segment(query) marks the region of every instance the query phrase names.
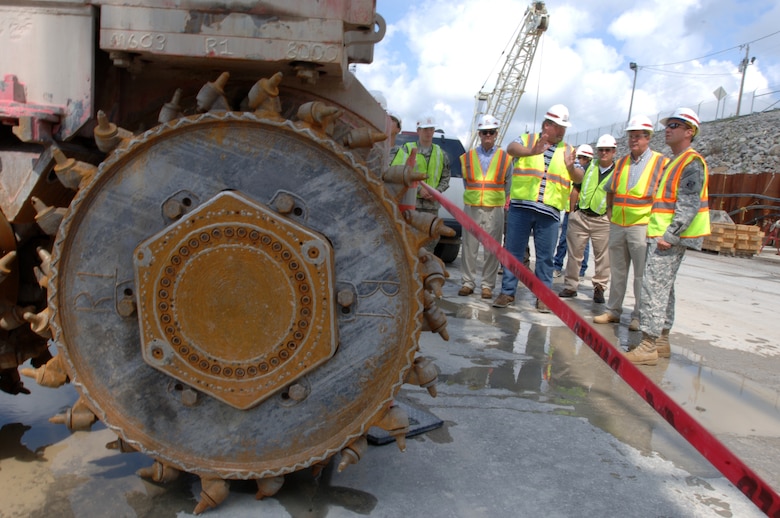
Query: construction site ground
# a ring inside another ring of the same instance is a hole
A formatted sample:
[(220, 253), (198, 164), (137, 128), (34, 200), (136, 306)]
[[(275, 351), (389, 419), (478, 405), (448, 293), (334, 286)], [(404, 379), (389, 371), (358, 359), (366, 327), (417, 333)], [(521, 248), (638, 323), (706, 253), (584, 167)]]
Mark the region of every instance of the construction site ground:
[[(575, 516), (754, 517), (764, 515), (553, 315), (534, 311), (534, 295), (521, 286), (513, 307), (497, 309), (477, 294), (460, 298), (460, 258), (446, 268), (450, 275), (439, 303), (448, 316), (449, 342), (427, 332), (421, 338), (421, 352), (436, 363), (440, 372), (436, 399), (423, 388), (405, 386), (397, 399), (444, 422), (440, 428), (408, 438), (404, 454), (393, 443), (370, 447), (362, 460), (339, 474), (332, 464), (315, 479), (308, 469), (289, 476), (279, 494), (257, 502), (253, 482), (233, 482), (228, 500), (204, 515), (215, 517), (456, 517)], [(749, 258), (689, 251), (680, 270), (676, 286), (677, 320), (671, 335), (672, 357), (641, 370), (775, 489), (780, 489), (780, 340), (780, 255), (766, 247), (762, 253)], [(200, 493), (199, 478), (188, 475), (164, 486), (149, 482), (134, 474), (153, 460), (138, 453), (121, 454), (104, 448), (116, 435), (98, 423), (92, 432), (69, 433), (63, 426), (49, 423), (48, 418), (73, 404), (77, 396), (74, 388), (43, 389), (30, 382), (31, 396), (0, 395), (0, 477), (2, 517), (190, 517)], [(640, 333), (628, 331), (629, 311), (634, 299), (628, 294), (622, 324), (595, 326), (603, 336), (622, 347), (639, 342)], [(575, 298), (566, 302), (588, 318), (604, 308), (592, 302), (591, 264)]]

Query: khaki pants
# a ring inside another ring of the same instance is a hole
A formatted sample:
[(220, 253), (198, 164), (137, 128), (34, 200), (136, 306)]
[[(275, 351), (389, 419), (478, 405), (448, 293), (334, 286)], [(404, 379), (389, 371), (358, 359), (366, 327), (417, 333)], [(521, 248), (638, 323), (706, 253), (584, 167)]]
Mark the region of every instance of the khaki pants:
[(606, 215), (598, 216), (590, 216), (578, 210), (570, 213), (566, 237), (568, 258), (566, 263), (565, 278), (565, 288), (576, 291), (579, 283), (579, 272), (582, 264), (585, 248), (589, 238), (593, 243), (592, 249), (595, 261), (595, 273), (591, 280), (594, 287), (599, 286), (605, 289), (610, 277), (609, 239), (610, 233), (610, 221)]
[(609, 252), (611, 275), (611, 285), (605, 310), (616, 316), (620, 316), (622, 312), (622, 305), (626, 293), (629, 268), (633, 265), (633, 285), (635, 301), (635, 306), (630, 317), (639, 319), (639, 313), (642, 284), (642, 278), (644, 274), (647, 248), (647, 225), (637, 225), (625, 227), (610, 223)]
[[(465, 205), (464, 212), (499, 243), (501, 243), (504, 226), (504, 207), (484, 207)], [(475, 289), (478, 268), (477, 259), (480, 244), (475, 236), (464, 230), (462, 238), (462, 285)], [(499, 264), (496, 257), (485, 249), (484, 256), (484, 262), (481, 283), (481, 288), (487, 288), (494, 290)]]

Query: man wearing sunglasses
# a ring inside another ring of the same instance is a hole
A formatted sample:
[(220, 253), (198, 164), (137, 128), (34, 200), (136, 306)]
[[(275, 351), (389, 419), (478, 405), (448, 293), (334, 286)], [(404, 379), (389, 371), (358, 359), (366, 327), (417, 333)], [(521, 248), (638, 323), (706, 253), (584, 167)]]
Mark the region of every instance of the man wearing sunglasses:
[[(583, 175), (582, 167), (576, 161), (573, 147), (563, 142), (566, 130), (570, 125), (568, 107), (558, 103), (548, 110), (542, 123), (541, 132), (537, 134), (523, 134), (507, 146), (508, 155), (516, 157), (513, 166), (510, 194), (510, 205), (507, 220), (507, 250), (519, 261), (523, 260), (530, 236), (534, 236), (535, 256), (535, 276), (548, 287), (552, 287), (553, 271), (553, 258), (558, 236), (561, 212), (567, 208), (572, 188), (572, 182), (581, 182)], [(511, 272), (505, 269), (503, 274), (501, 292), (492, 305), (501, 308), (513, 303), (518, 280)], [(539, 312), (546, 313), (551, 312), (544, 303), (537, 299), (536, 307)]]
[[(500, 244), (502, 238), (504, 225), (504, 207), (509, 190), (511, 177), (511, 157), (503, 150), (495, 146), (500, 121), (490, 115), (483, 115), (478, 123), (480, 144), (468, 152), (460, 156), (464, 185), (464, 212)], [(462, 241), (462, 286), (457, 295), (466, 296), (472, 294), (476, 286), (477, 262), (479, 242), (472, 233), (465, 232)], [(495, 255), (485, 250), (485, 254), (481, 283), (481, 299), (491, 299), (499, 267), (499, 263)]]
[(591, 161), (584, 175), (576, 208), (570, 215), (566, 237), (568, 253), (565, 275), (565, 287), (558, 295), (563, 298), (576, 297), (579, 283), (579, 274), (584, 258), (584, 252), (589, 240), (592, 241), (595, 260), (595, 271), (592, 281), (594, 292), (593, 301), (597, 303), (605, 303), (604, 294), (610, 275), (608, 248), (610, 225), (609, 217), (607, 214), (605, 186), (608, 182), (614, 169), (614, 158), (617, 145), (613, 135), (603, 134), (596, 143), (598, 159)]
[(627, 287), (629, 269), (633, 267), (633, 288), (635, 303), (629, 327), (633, 331), (639, 331), (639, 314), (642, 280), (647, 246), (646, 235), (655, 189), (667, 160), (661, 153), (651, 150), (649, 145), (653, 132), (653, 123), (645, 116), (640, 115), (632, 118), (627, 125), (626, 130), (630, 152), (617, 161), (611, 180), (605, 188), (607, 195), (607, 210), (610, 215), (609, 250), (611, 285), (604, 313), (594, 317), (593, 322), (598, 324), (619, 323)]
[(674, 284), (679, 267), (687, 248), (700, 250), (705, 236), (710, 234), (710, 222), (708, 206), (708, 167), (703, 157), (690, 146), (699, 130), (699, 117), (692, 109), (678, 108), (668, 117), (660, 121), (665, 127), (665, 142), (671, 149), (672, 157), (666, 166), (655, 193), (650, 218), (647, 229), (647, 256), (641, 294), (640, 325), (642, 340), (636, 348), (626, 354), (626, 358), (633, 363), (644, 365), (656, 365), (659, 357), (670, 357), (669, 333), (674, 321), (674, 307), (675, 303)]

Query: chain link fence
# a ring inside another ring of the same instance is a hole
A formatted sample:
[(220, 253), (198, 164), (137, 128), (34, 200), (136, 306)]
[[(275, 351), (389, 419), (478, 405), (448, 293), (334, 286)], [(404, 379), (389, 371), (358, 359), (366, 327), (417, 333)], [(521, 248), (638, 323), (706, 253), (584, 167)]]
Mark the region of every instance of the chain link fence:
[[(780, 107), (780, 86), (773, 86), (765, 89), (755, 90), (753, 92), (743, 93), (741, 105), (739, 106), (740, 116), (772, 110)], [(703, 101), (685, 106), (695, 110), (700, 118), (701, 122), (705, 122), (735, 117), (739, 102), (739, 94), (734, 94), (717, 101)], [(608, 133), (617, 138), (623, 138), (628, 121), (619, 121), (611, 124), (566, 135), (566, 141), (574, 147), (584, 143), (591, 144), (595, 143), (599, 136)], [(660, 119), (666, 117), (679, 106), (675, 106), (654, 115), (646, 114), (656, 125), (656, 129), (660, 129)]]

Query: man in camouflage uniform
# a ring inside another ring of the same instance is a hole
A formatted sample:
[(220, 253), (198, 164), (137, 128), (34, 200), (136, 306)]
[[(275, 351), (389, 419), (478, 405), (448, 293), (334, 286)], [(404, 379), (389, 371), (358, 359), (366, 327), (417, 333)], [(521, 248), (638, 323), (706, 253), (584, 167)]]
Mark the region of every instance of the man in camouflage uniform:
[(710, 233), (707, 184), (708, 176), (708, 167), (703, 157), (690, 146), (699, 129), (698, 114), (687, 108), (678, 108), (671, 116), (660, 120), (665, 127), (665, 143), (670, 146), (673, 156), (665, 168), (654, 197), (652, 210), (647, 232), (648, 246), (641, 294), (640, 317), (640, 328), (643, 334), (642, 340), (638, 347), (626, 353), (626, 358), (633, 363), (643, 365), (656, 365), (659, 357), (670, 357), (669, 333), (674, 321), (674, 284), (679, 267), (687, 248), (700, 250), (705, 236)]

